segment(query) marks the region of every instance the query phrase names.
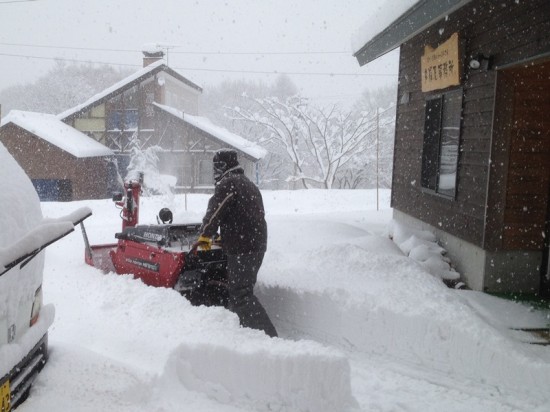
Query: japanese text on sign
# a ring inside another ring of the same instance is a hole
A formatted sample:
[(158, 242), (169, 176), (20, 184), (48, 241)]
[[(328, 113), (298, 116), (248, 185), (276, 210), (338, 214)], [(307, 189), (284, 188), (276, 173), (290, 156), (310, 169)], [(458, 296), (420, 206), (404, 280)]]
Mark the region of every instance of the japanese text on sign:
[(429, 46), (425, 47), (424, 55), (421, 58), (422, 86), (422, 91), (426, 92), (460, 84), (459, 46), (458, 33), (454, 33), (449, 39), (434, 49)]

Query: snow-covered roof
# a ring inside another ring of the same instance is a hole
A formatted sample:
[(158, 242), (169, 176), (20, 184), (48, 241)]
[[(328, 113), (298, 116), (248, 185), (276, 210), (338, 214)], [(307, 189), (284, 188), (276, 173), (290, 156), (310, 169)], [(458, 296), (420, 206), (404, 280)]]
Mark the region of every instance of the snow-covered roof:
[(115, 94), (121, 89), (125, 87), (155, 71), (165, 71), (174, 76), (189, 86), (197, 90), (202, 91), (201, 87), (190, 81), (172, 69), (167, 66), (165, 60), (158, 60), (139, 70), (129, 76), (114, 84), (108, 88), (93, 96), (83, 103), (58, 114), (59, 119), (63, 120), (90, 107), (108, 97)]
[(260, 146), (241, 137), (221, 127), (215, 125), (207, 118), (198, 116), (190, 115), (172, 107), (156, 103), (152, 103), (157, 107), (193, 126), (211, 135), (223, 143), (228, 145), (248, 155), (256, 160), (262, 159), (268, 152)]
[(359, 51), (363, 46), (381, 32), (415, 4), (419, 2), (419, 0), (393, 0), (390, 7), (390, 3), (385, 3), (377, 8), (360, 27), (352, 34), (352, 51), (355, 53)]
[(24, 129), (42, 139), (78, 158), (94, 157), (99, 156), (110, 156), (115, 155), (110, 149), (88, 136), (58, 119), (55, 115), (15, 110), (11, 110), (7, 116), (2, 119), (1, 126), (12, 123)]
[(361, 66), (381, 56), (398, 47), (442, 18), (469, 3), (472, 0), (393, 0), (379, 7), (377, 11), (369, 16), (368, 20), (352, 35), (352, 51)]

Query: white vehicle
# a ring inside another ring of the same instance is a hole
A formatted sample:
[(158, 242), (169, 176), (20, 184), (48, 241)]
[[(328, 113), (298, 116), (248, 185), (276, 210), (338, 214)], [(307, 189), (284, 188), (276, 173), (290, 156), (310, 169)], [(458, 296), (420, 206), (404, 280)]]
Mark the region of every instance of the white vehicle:
[(91, 214), (90, 208), (82, 208), (69, 216), (59, 219), (43, 219), (38, 196), (29, 178), (0, 142), (0, 394), (1, 412), (8, 411), (18, 406), (27, 396), (33, 381), (46, 362), (48, 352), (47, 343), (48, 329), (54, 318), (54, 305), (42, 305), (42, 280), (44, 264), (44, 248), (74, 230), (74, 225), (81, 221)]

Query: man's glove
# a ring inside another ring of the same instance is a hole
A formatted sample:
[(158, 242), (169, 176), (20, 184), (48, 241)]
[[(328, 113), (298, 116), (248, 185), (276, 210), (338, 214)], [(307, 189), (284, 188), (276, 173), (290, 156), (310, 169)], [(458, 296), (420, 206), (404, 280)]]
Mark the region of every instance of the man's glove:
[(212, 242), (211, 238), (201, 235), (198, 239), (193, 245), (192, 250), (196, 250), (199, 248), (206, 251), (210, 250)]
[(222, 243), (222, 239), (220, 234), (216, 234), (215, 238), (212, 240), (212, 244), (220, 246)]

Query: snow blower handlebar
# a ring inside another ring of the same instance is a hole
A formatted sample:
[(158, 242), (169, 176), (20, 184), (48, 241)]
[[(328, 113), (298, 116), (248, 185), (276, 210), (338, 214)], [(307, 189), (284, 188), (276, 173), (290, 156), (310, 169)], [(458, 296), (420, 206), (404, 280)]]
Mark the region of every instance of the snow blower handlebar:
[[(199, 250), (203, 251), (207, 251), (211, 250), (212, 247), (217, 248), (222, 248), (223, 246), (221, 236), (217, 233), (211, 240), (210, 238), (210, 242), (201, 242), (201, 237), (199, 237), (199, 240), (192, 245), (188, 253), (190, 255), (197, 255)], [(206, 243), (209, 245), (206, 247), (204, 247), (204, 243)]]

